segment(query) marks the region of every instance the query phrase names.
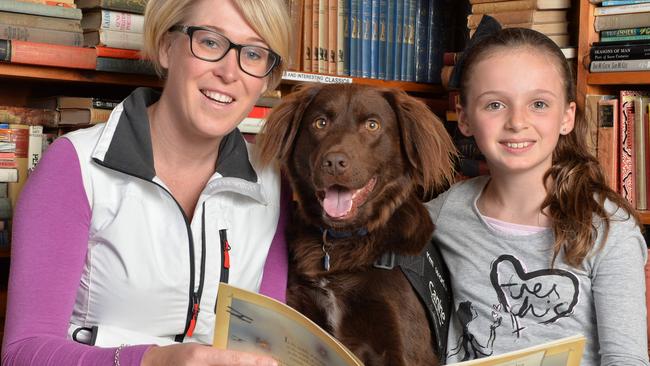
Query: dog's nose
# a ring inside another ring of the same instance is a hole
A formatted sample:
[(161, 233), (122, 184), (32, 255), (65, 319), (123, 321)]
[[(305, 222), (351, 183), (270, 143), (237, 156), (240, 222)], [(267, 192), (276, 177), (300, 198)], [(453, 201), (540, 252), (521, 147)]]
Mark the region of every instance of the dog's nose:
[(322, 163), (322, 168), (328, 173), (333, 175), (337, 175), (341, 174), (345, 172), (349, 165), (348, 159), (346, 155), (342, 153), (329, 153), (324, 156)]

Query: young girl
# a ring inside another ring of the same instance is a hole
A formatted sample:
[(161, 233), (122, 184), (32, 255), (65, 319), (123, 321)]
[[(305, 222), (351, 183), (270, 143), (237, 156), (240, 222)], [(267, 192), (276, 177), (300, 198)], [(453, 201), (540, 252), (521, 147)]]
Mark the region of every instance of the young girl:
[(434, 234), (452, 274), (454, 305), (447, 355), (450, 363), (498, 354), (582, 333), (587, 339), (582, 365), (648, 365), (644, 271), (647, 250), (635, 212), (626, 201), (607, 187), (601, 167), (587, 149), (585, 121), (577, 117), (575, 85), (568, 65), (560, 49), (546, 36), (528, 29), (505, 29), (487, 37), (466, 51), (460, 86), (459, 127), (463, 134), (474, 137), (489, 166), (490, 174), (461, 182), (427, 204), (437, 229)]

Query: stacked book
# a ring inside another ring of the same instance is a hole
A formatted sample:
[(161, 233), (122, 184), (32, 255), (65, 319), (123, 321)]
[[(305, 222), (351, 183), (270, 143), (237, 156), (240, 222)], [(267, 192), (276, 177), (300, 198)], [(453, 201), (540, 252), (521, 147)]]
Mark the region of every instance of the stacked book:
[(0, 39), (35, 42), (69, 46), (83, 46), (83, 33), (80, 25), (81, 11), (75, 7), (74, 0), (59, 0), (53, 1), (25, 0), (21, 1), (9, 0), (2, 0), (0, 4)]
[(83, 10), (83, 16), (81, 20), (81, 26), (83, 30), (84, 47), (94, 47), (96, 51), (96, 70), (116, 72), (146, 74), (156, 74), (150, 64), (141, 60), (140, 51), (143, 45), (144, 11), (146, 0), (128, 1), (106, 0), (76, 0), (76, 6)]
[(500, 0), (470, 0), (471, 12), (468, 16), (467, 23), (471, 36), (485, 14), (492, 16), (505, 28), (517, 27), (534, 29), (548, 36), (561, 48), (568, 59), (575, 58), (575, 45), (571, 46), (571, 41), (569, 36), (567, 12), (571, 5), (571, 0), (510, 0), (506, 1)]
[(589, 0), (600, 5), (594, 9), (594, 28), (599, 34), (600, 40), (592, 44), (590, 51), (590, 72), (599, 72), (642, 71), (650, 70), (650, 0)]

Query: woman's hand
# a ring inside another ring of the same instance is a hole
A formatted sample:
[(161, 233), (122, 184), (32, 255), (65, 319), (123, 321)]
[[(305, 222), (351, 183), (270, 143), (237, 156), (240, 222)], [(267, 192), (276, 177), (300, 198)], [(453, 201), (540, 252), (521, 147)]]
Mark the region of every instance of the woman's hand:
[(144, 355), (141, 366), (225, 366), (229, 365), (254, 366), (277, 366), (278, 362), (269, 357), (242, 352), (218, 349), (214, 347), (193, 343), (164, 346), (154, 346), (148, 349)]

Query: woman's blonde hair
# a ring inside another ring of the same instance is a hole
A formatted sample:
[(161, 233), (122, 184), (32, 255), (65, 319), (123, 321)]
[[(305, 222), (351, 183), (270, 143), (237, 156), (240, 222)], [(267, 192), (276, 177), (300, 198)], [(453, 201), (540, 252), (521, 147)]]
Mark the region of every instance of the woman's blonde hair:
[[(289, 56), (289, 40), (291, 33), (288, 14), (284, 0), (232, 0), (232, 4), (242, 15), (252, 29), (267, 43), (269, 47), (281, 57), (281, 62), (275, 67), (270, 75), (267, 89), (273, 89), (279, 84), (283, 72), (286, 68)], [(159, 51), (163, 44), (165, 35), (173, 25), (180, 24), (186, 20), (193, 6), (197, 4), (197, 0), (149, 0), (145, 11), (143, 57), (151, 61), (160, 76), (164, 77), (166, 71), (159, 62)]]

